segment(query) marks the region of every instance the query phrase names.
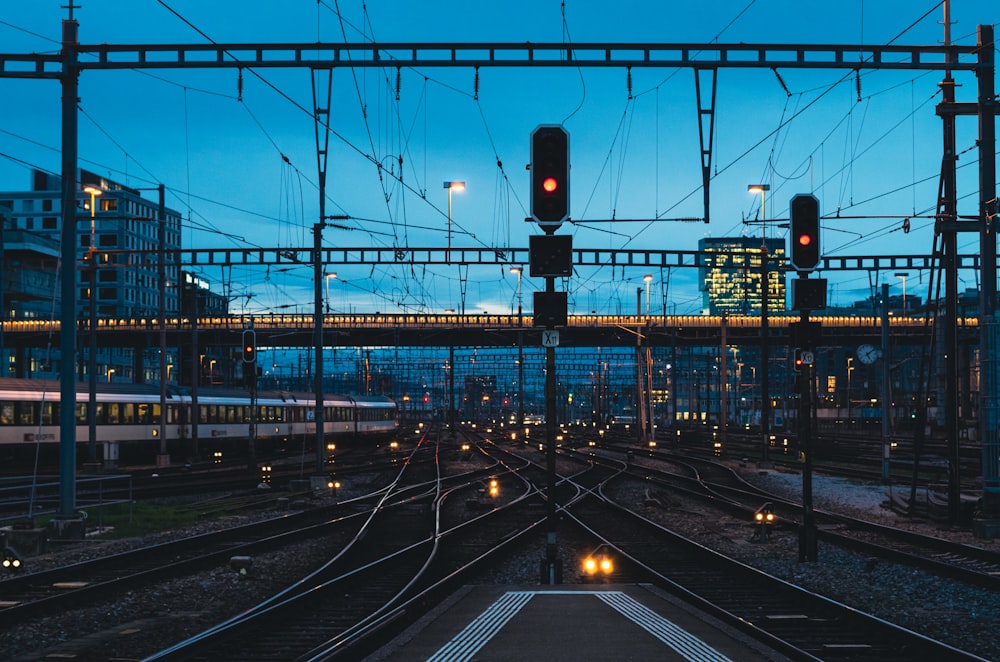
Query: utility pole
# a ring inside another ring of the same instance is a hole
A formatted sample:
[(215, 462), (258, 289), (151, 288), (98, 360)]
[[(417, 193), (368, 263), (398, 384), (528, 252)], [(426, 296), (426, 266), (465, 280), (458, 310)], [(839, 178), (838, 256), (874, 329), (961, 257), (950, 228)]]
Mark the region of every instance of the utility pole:
[(73, 5), (71, 1), (69, 19), (62, 21), (62, 92), (61, 199), (62, 221), (60, 248), (60, 402), (65, 404), (60, 407), (59, 474), (60, 480), (58, 513), (52, 522), (54, 537), (65, 539), (83, 538), (83, 521), (76, 508), (76, 411), (72, 403), (76, 403), (76, 357), (77, 243), (76, 227), (77, 200), (78, 120), (77, 108), (79, 101), (78, 22), (73, 19)]

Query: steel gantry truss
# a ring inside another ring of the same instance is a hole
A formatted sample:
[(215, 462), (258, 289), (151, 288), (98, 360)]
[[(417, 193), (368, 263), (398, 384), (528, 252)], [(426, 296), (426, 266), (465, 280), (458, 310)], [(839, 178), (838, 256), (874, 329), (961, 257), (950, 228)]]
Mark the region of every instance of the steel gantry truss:
[[(80, 44), (73, 2), (68, 3), (69, 18), (63, 21), (62, 51), (57, 54), (0, 54), (0, 78), (50, 79), (62, 84), (62, 264), (76, 263), (75, 228), (79, 77), (82, 71), (137, 69), (301, 68), (316, 74), (338, 68), (538, 67), (689, 68), (696, 73), (705, 221), (709, 220), (711, 129), (714, 118), (717, 69), (762, 69), (917, 70), (951, 72), (974, 72), (979, 79), (978, 98), (974, 108), (980, 126), (980, 209), (978, 221), (981, 238), (983, 297), (980, 312), (990, 330), (996, 302), (995, 191), (995, 115), (993, 26), (979, 26), (976, 46), (938, 45), (925, 46), (881, 45), (582, 43), (444, 43), (174, 44), (142, 45)], [(997, 437), (999, 375), (990, 374), (983, 377), (983, 433), (984, 478), (988, 504), (1000, 520), (1000, 444)], [(73, 407), (63, 407), (60, 422), (61, 472), (60, 519), (75, 518), (75, 421)], [(64, 268), (61, 275), (61, 345), (63, 360), (76, 355), (75, 314), (76, 269)], [(329, 104), (315, 107), (318, 161), (321, 177), (325, 172), (325, 145), (320, 133), (328, 133)], [(62, 402), (74, 402), (76, 386), (73, 371), (64, 369), (60, 386)], [(983, 350), (995, 348), (994, 330), (982, 335)], [(321, 299), (316, 284), (316, 317), (321, 317)], [(311, 263), (321, 264), (321, 250), (315, 248)], [(703, 76), (711, 90), (705, 96), (701, 89)], [(576, 257), (593, 256), (596, 261), (598, 253), (577, 252)], [(326, 221), (320, 214), (317, 236)], [(962, 110), (960, 103), (945, 112)], [(1000, 372), (995, 362), (990, 373)]]

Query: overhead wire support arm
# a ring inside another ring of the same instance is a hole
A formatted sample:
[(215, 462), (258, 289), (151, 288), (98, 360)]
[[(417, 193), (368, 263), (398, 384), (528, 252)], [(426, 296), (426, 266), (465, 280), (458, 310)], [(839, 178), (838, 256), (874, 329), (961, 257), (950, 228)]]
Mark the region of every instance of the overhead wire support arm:
[[(698, 112), (698, 121), (699, 139), (701, 154), (702, 180), (704, 216), (703, 220), (706, 224), (710, 222), (710, 190), (715, 111), (718, 69), (714, 67), (698, 68), (694, 69), (696, 97)], [(710, 91), (707, 105), (703, 102), (702, 85), (702, 76), (710, 73)]]
[[(977, 47), (954, 45), (875, 45), (638, 43), (577, 43), (568, 51), (565, 43), (443, 43), (390, 42), (384, 43), (321, 43), (147, 44), (79, 44), (79, 69), (262, 68), (307, 67), (320, 70), (340, 65), (354, 68), (409, 67), (557, 67), (754, 68), (813, 69), (978, 70)], [(0, 54), (0, 77), (60, 79), (62, 62), (58, 54)]]

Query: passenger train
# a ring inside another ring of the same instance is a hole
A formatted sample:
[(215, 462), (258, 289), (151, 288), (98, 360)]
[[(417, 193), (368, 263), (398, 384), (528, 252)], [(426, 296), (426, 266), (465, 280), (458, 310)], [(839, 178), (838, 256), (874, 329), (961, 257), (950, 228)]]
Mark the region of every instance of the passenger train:
[[(101, 384), (96, 387), (95, 439), (100, 448), (98, 457), (106, 462), (142, 463), (152, 461), (162, 447), (161, 428), (168, 452), (176, 457), (191, 458), (196, 435), (198, 453), (230, 452), (246, 455), (252, 430), (256, 452), (310, 447), (315, 438), (315, 394), (280, 391), (259, 391), (253, 404), (247, 391), (234, 389), (200, 388), (195, 397), (189, 388), (168, 387), (165, 422), (161, 425), (161, 398), (159, 385)], [(38, 454), (43, 463), (53, 463), (58, 455), (60, 432), (60, 383), (55, 380), (4, 379), (0, 379), (0, 462), (22, 463)], [(329, 445), (371, 447), (394, 438), (398, 428), (398, 405), (387, 397), (324, 395), (324, 441)], [(86, 383), (77, 385), (76, 408), (78, 460), (90, 442), (89, 389)], [(197, 411), (197, 423), (191, 416)]]

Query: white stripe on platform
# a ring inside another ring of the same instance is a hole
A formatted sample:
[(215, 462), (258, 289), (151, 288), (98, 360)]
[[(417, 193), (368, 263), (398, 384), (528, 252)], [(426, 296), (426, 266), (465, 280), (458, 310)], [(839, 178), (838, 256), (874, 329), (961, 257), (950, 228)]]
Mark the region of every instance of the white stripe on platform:
[(469, 660), (499, 631), (510, 621), (533, 596), (536, 592), (507, 592), (476, 618), (455, 637), (429, 658), (429, 662), (460, 662)]
[(663, 642), (686, 659), (695, 662), (732, 662), (728, 658), (703, 641), (622, 592), (595, 592), (598, 598)]
[(664, 643), (690, 662), (732, 662), (729, 658), (717, 651), (709, 645), (621, 591), (557, 591), (528, 591), (508, 592), (499, 598), (452, 639), (427, 660), (431, 662), (467, 662), (484, 646), (536, 595), (591, 595), (595, 596)]

